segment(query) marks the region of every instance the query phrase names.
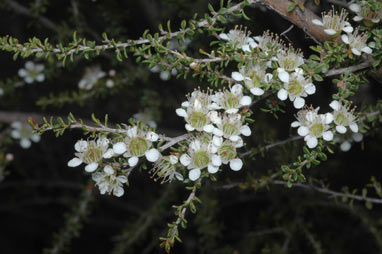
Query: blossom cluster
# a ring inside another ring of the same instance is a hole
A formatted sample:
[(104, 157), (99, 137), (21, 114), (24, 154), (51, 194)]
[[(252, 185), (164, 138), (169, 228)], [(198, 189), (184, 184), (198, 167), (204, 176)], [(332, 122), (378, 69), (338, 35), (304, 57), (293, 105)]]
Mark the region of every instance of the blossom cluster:
[(243, 90), (243, 86), (239, 84), (235, 84), (229, 89), (212, 93), (211, 91), (203, 92), (197, 89), (188, 96), (188, 100), (182, 103), (182, 107), (175, 110), (178, 116), (183, 117), (186, 122), (185, 127), (188, 132), (196, 131), (197, 135), (194, 135), (186, 148), (186, 152), (181, 155), (179, 159), (181, 164), (189, 169), (188, 176), (190, 180), (194, 181), (198, 179), (205, 170), (212, 175), (217, 172), (222, 164), (228, 164), (232, 170), (237, 171), (241, 169), (243, 164), (242, 160), (238, 156), (236, 149), (244, 145), (241, 135), (247, 136), (251, 135), (251, 130), (244, 122), (243, 116), (238, 112), (241, 107), (249, 106), (252, 101), (251, 97), (244, 95)]
[[(334, 132), (342, 134), (346, 133), (348, 128), (354, 133), (358, 133), (358, 126), (355, 115), (349, 108), (344, 106), (342, 102), (334, 100), (329, 105), (334, 111), (324, 114), (318, 114), (319, 107), (315, 109), (313, 108), (306, 108), (298, 112), (296, 117), (298, 121), (294, 121), (291, 125), (292, 127), (297, 128), (297, 133), (304, 138), (309, 148), (313, 148), (317, 146), (319, 138), (323, 138), (326, 141), (332, 141), (334, 136)], [(330, 124), (334, 123), (335, 127)]]
[(129, 167), (133, 167), (137, 165), (140, 157), (144, 157), (150, 162), (157, 162), (161, 156), (160, 152), (155, 148), (153, 146), (153, 142), (158, 141), (159, 137), (155, 132), (143, 130), (137, 126), (130, 126), (126, 131), (126, 137), (116, 143), (103, 135), (94, 140), (80, 140), (76, 142), (74, 147), (76, 151), (75, 157), (68, 162), (68, 167), (77, 167), (83, 163), (86, 164), (85, 169), (86, 172), (93, 173), (92, 177), (100, 189), (101, 194), (108, 193), (112, 193), (116, 196), (121, 196), (124, 192), (122, 186), (122, 184), (127, 182), (127, 177), (119, 172), (118, 168), (120, 167), (120, 163), (113, 163), (113, 158), (119, 157), (121, 156), (127, 159), (127, 164)]

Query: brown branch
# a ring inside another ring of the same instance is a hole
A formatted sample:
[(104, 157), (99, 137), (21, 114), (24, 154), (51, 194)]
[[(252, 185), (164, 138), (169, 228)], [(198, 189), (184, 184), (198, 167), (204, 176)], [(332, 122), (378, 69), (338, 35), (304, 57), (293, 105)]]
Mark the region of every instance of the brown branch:
[(372, 66), (372, 62), (370, 61), (366, 61), (356, 65), (347, 67), (338, 69), (333, 69), (328, 71), (325, 75), (325, 77), (329, 77), (342, 74), (346, 72), (354, 72), (365, 69)]

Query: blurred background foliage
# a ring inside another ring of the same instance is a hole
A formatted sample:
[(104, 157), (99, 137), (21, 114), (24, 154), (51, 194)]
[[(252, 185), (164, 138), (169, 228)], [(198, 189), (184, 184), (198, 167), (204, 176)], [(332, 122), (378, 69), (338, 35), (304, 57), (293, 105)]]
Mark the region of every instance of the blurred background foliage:
[[(187, 79), (166, 76), (135, 62), (134, 56), (119, 63), (110, 51), (91, 59), (79, 58), (63, 67), (53, 56), (45, 60), (28, 58), (44, 65), (46, 78), (42, 83), (25, 84), (17, 73), (25, 65), (26, 59), (12, 60), (12, 54), (0, 52), (0, 86), (4, 92), (0, 100), (1, 141), (0, 160), (11, 154), (15, 157), (2, 168), (4, 178), (0, 183), (0, 253), (83, 253), (163, 253), (159, 246), (159, 237), (167, 234), (167, 224), (175, 219), (172, 205), (181, 203), (189, 194), (179, 182), (162, 185), (151, 180), (147, 171), (134, 171), (129, 178), (130, 185), (123, 197), (104, 196), (87, 186), (90, 177), (80, 168), (67, 168), (67, 161), (73, 156), (73, 144), (83, 136), (79, 130), (70, 131), (57, 140), (52, 133), (44, 134), (39, 143), (34, 143), (30, 149), (23, 149), (9, 135), (9, 125), (16, 116), (34, 113), (46, 116), (68, 115), (71, 111), (78, 117), (88, 119), (92, 113), (101, 118), (106, 114), (113, 123), (125, 123), (134, 116), (155, 122), (159, 133), (175, 136), (184, 133), (184, 124), (175, 113), (186, 94), (198, 86), (207, 87), (208, 81), (191, 78)], [(382, 253), (382, 209), (379, 204), (368, 210), (362, 201), (349, 204), (349, 200), (334, 199), (310, 189), (298, 187), (287, 188), (283, 185), (269, 185), (263, 188), (253, 188), (249, 185), (238, 187), (234, 183), (255, 181), (279, 168), (280, 163), (290, 163), (300, 154), (301, 140), (274, 149), (246, 160), (244, 170), (236, 173), (224, 169), (217, 182), (206, 181), (198, 194), (203, 204), (198, 205), (196, 215), (187, 213), (188, 229), (179, 231), (183, 244), (176, 243), (173, 253), (378, 253)], [(179, 24), (182, 19), (188, 20), (196, 13), (202, 15), (207, 12), (207, 1), (199, 0), (81, 1), (77, 0), (63, 1), (36, 0), (32, 1), (1, 0), (0, 5), (0, 34), (14, 36), (22, 42), (34, 36), (64, 43), (71, 40), (74, 30), (81, 37), (101, 42), (101, 32), (107, 32), (110, 38), (122, 40), (139, 38), (145, 29), (156, 32), (158, 25), (171, 20), (173, 24)], [(350, 190), (363, 188), (374, 175), (378, 181), (382, 179), (380, 156), (382, 152), (380, 126), (376, 126), (360, 143), (355, 143), (349, 152), (341, 152), (339, 148), (322, 164), (305, 171), (306, 176), (330, 182), (330, 188), (339, 191), (346, 185)], [(253, 108), (256, 121), (252, 128), (253, 135), (245, 140), (249, 147), (260, 147), (278, 140), (283, 140), (292, 135), (289, 125), (296, 111), (288, 103), (285, 114), (280, 114), (278, 119)], [(281, 33), (291, 25), (279, 16), (261, 6), (245, 9), (251, 21), (241, 20), (227, 25), (227, 29), (241, 23), (256, 35), (268, 29), (275, 33)], [(381, 84), (371, 79), (371, 84), (364, 84), (353, 101), (372, 104), (381, 97)], [(319, 84), (318, 92), (307, 100), (308, 104), (321, 105), (325, 111), (335, 86), (328, 80)], [(293, 42), (294, 48), (301, 48), (307, 57), (310, 53), (309, 46), (314, 44), (301, 30), (294, 28), (282, 39)], [(78, 84), (88, 69), (99, 67), (106, 75), (90, 90), (79, 89)], [(200, 48), (207, 50), (210, 39), (199, 35), (186, 47), (189, 55), (197, 55)], [(330, 7), (330, 3), (323, 1), (320, 7), (310, 6), (317, 12)], [(113, 81), (113, 87), (106, 86), (107, 78)], [(61, 243), (64, 249), (53, 249)], [(213, 6), (218, 5), (218, 1), (209, 1)]]

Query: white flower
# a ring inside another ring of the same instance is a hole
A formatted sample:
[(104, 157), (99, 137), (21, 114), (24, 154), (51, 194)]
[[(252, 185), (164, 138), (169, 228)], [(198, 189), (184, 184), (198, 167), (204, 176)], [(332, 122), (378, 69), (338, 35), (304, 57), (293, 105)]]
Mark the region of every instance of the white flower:
[(101, 137), (96, 140), (87, 141), (81, 140), (77, 141), (74, 147), (77, 152), (75, 157), (68, 162), (68, 167), (76, 167), (83, 163), (87, 164), (85, 167), (85, 171), (90, 172), (94, 172), (98, 167), (103, 158), (109, 158), (114, 154), (108, 149), (109, 145), (109, 140), (105, 137)]
[(258, 47), (263, 50), (265, 54), (269, 54), (267, 52), (270, 50), (276, 49), (276, 52), (281, 50), (285, 47), (284, 46), (278, 36), (273, 34), (268, 31), (265, 31), (262, 36), (257, 36), (253, 38), (258, 42)]
[(296, 68), (296, 72), (292, 73), (290, 77), (287, 82), (284, 83), (284, 87), (283, 88), (279, 90), (277, 95), (280, 100), (285, 100), (289, 95), (289, 99), (293, 102), (295, 108), (299, 109), (303, 107), (305, 104), (305, 100), (302, 98), (315, 93), (316, 89), (314, 85), (311, 81), (304, 78), (302, 69)]
[(338, 135), (336, 135), (333, 140), (337, 143), (341, 143), (340, 146), (341, 151), (346, 152), (350, 150), (353, 142), (361, 142), (363, 139), (363, 134), (359, 132), (355, 133), (351, 133), (350, 137), (348, 134)]
[(11, 124), (11, 128), (12, 128), (11, 134), (12, 138), (20, 140), (20, 146), (25, 149), (26, 149), (30, 147), (32, 143), (31, 141), (36, 142), (36, 143), (40, 141), (40, 135), (33, 133), (33, 129), (32, 128), (29, 124), (20, 122), (21, 121), (16, 121)]
[(196, 90), (191, 95), (188, 99), (189, 100), (182, 103), (182, 108), (176, 109), (177, 115), (183, 117), (187, 123), (184, 127), (189, 131), (197, 130), (198, 131), (204, 131), (209, 133), (213, 131), (213, 126), (209, 117), (209, 113), (212, 108), (217, 107), (216, 105), (212, 104), (211, 98), (209, 94)]
[(217, 172), (222, 163), (220, 156), (216, 154), (217, 150), (212, 141), (210, 136), (201, 136), (203, 137), (196, 138), (190, 142), (189, 147), (187, 153), (183, 154), (180, 158), (181, 164), (189, 169), (189, 178), (193, 181), (197, 180), (200, 176), (201, 170), (207, 168), (208, 172), (212, 174)]
[(88, 90), (92, 89), (94, 85), (98, 82), (99, 79), (103, 78), (106, 74), (107, 73), (103, 72), (99, 66), (94, 66), (86, 68), (85, 73), (81, 80), (79, 81), (78, 86), (80, 89), (84, 89)]
[(346, 133), (347, 129), (346, 127), (349, 127), (354, 133), (358, 132), (358, 126), (356, 122), (356, 118), (353, 114), (353, 112), (351, 112), (339, 102), (335, 100), (331, 102), (329, 106), (334, 110), (333, 115), (333, 120), (336, 125), (336, 131), (342, 134)]
[(97, 172), (92, 175), (92, 178), (96, 183), (98, 186), (101, 194), (109, 193), (107, 194), (113, 193), (114, 196), (121, 197), (124, 193), (123, 184), (127, 182), (127, 177), (125, 176), (118, 176), (116, 175), (114, 170), (111, 166), (107, 165), (102, 172)]
[(257, 43), (252, 39), (254, 38), (249, 37), (250, 33), (246, 29), (242, 30), (241, 31), (241, 27), (235, 27), (235, 29), (230, 30), (228, 34), (224, 33), (222, 33), (218, 36), (222, 39), (225, 40), (234, 47), (240, 48), (244, 51), (251, 51), (250, 47), (255, 48), (257, 47)]
[(348, 44), (353, 54), (360, 56), (362, 52), (367, 53), (365, 54), (370, 54), (372, 53), (372, 49), (366, 45), (367, 40), (368, 36), (367, 33), (358, 34), (360, 28), (356, 28), (353, 34), (345, 34), (341, 36), (342, 41), (346, 44)]
[[(304, 59), (302, 53), (298, 50), (296, 51), (292, 48), (287, 49), (289, 50), (277, 52), (277, 61), (279, 65), (278, 71), (279, 73), (283, 71), (285, 72), (289, 72), (293, 71), (297, 68), (304, 64)], [(280, 80), (282, 80), (283, 82), (283, 80), (279, 75)]]
[(218, 92), (211, 96), (212, 100), (215, 102), (219, 109), (224, 109), (227, 114), (233, 114), (238, 112), (241, 107), (250, 105), (252, 101), (250, 97), (248, 96), (244, 96), (243, 93), (243, 89), (242, 85), (238, 84), (233, 85), (230, 90), (225, 90), (221, 92)]
[(329, 125), (333, 120), (333, 116), (331, 113), (321, 114), (317, 114), (319, 108), (315, 109), (311, 108), (312, 109), (308, 109), (300, 110), (297, 114), (297, 120), (290, 125), (293, 127), (298, 127), (297, 133), (301, 136), (303, 136), (309, 148), (313, 148), (317, 146), (318, 142), (318, 138), (322, 137), (325, 141), (331, 141), (333, 138), (333, 133), (329, 129)]
[(25, 64), (25, 69), (23, 68), (19, 69), (18, 74), (19, 76), (23, 78), (26, 83), (30, 84), (34, 82), (35, 81), (39, 82), (43, 82), (45, 80), (45, 76), (43, 72), (44, 70), (44, 65), (40, 64), (35, 64), (34, 62), (28, 61)]
[[(229, 139), (234, 142), (236, 142), (240, 139), (241, 139), (240, 135), (249, 136), (251, 135), (251, 131), (248, 125), (243, 125), (242, 119), (240, 114), (227, 114), (229, 115), (224, 115), (222, 119), (213, 132), (216, 136), (222, 136), (227, 139)], [(217, 142), (215, 141), (215, 143), (219, 143)]]
[(237, 156), (236, 148), (241, 147), (239, 146), (243, 145), (237, 142), (233, 142), (229, 140), (227, 140), (223, 142), (223, 144), (219, 147), (218, 152), (218, 154), (220, 157), (223, 164), (227, 164), (229, 163), (231, 169), (235, 171), (236, 171), (240, 170), (243, 164), (241, 160)]
[(257, 64), (253, 65), (245, 66), (238, 71), (240, 72), (233, 72), (232, 74), (232, 78), (236, 81), (244, 81), (244, 84), (246, 87), (253, 95), (260, 96), (264, 94), (264, 92), (263, 88), (269, 85), (273, 77), (273, 75), (269, 73), (266, 73), (266, 66)]
[(382, 9), (379, 9), (375, 11), (369, 8), (367, 4), (364, 1), (359, 4), (352, 3), (349, 7), (350, 10), (356, 13), (356, 16), (352, 19), (355, 21), (362, 21), (365, 25), (370, 27), (371, 26), (375, 23), (379, 23), (382, 17)]
[(333, 38), (334, 38), (338, 37), (341, 33), (343, 31), (347, 33), (352, 33), (353, 29), (350, 23), (346, 21), (346, 18), (348, 14), (345, 10), (346, 9), (342, 9), (340, 13), (336, 12), (333, 10), (331, 10), (327, 13), (322, 13), (322, 21), (317, 19), (312, 19), (312, 23), (316, 25), (321, 26), (324, 28), (324, 32)]
[(176, 171), (178, 162), (178, 157), (174, 155), (169, 155), (171, 156), (164, 156), (155, 162), (153, 169), (149, 171), (151, 172), (154, 179), (156, 182), (159, 178), (163, 178), (162, 179), (161, 183), (170, 182), (174, 180), (175, 178), (180, 181), (184, 180), (183, 175)]
[(147, 132), (141, 129), (136, 126), (131, 126), (127, 131), (127, 137), (123, 141), (115, 143), (113, 146), (114, 153), (119, 154), (123, 154), (124, 157), (129, 158), (128, 161), (130, 167), (134, 167), (138, 162), (140, 157), (145, 156), (148, 161), (153, 162), (157, 161), (160, 156), (159, 150), (152, 148), (152, 142), (156, 142), (158, 139), (158, 135), (151, 131)]

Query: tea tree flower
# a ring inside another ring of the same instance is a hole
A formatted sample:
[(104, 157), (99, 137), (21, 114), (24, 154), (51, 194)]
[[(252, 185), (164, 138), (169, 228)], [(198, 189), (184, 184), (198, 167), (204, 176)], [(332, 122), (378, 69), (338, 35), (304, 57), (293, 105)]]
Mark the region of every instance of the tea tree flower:
[(268, 55), (268, 51), (271, 50), (275, 50), (276, 52), (281, 50), (285, 47), (284, 46), (282, 42), (279, 38), (278, 35), (275, 35), (269, 32), (270, 31), (265, 31), (262, 36), (255, 36), (254, 38), (257, 43), (258, 43), (258, 47), (263, 50), (266, 55)]
[(157, 134), (151, 131), (147, 132), (141, 129), (136, 126), (131, 126), (127, 131), (127, 137), (123, 141), (115, 143), (113, 146), (114, 153), (118, 155), (123, 154), (124, 157), (129, 158), (128, 161), (130, 167), (134, 166), (138, 163), (139, 157), (145, 156), (149, 162), (154, 162), (158, 160), (160, 156), (159, 150), (152, 148), (152, 142), (156, 142), (159, 138)]
[(237, 142), (233, 142), (229, 140), (225, 140), (218, 150), (218, 154), (220, 157), (223, 164), (228, 164), (229, 162), (230, 168), (234, 171), (239, 171), (242, 167), (243, 163), (240, 158), (237, 158), (237, 155), (236, 148), (241, 147), (242, 144), (241, 144)]
[(150, 173), (152, 173), (155, 180), (155, 181), (161, 178), (162, 179), (161, 183), (170, 182), (174, 180), (175, 178), (179, 180), (179, 181), (183, 181), (184, 180), (183, 175), (176, 171), (178, 162), (178, 157), (174, 155), (170, 155), (168, 156), (163, 156), (155, 162), (154, 166)]
[(372, 53), (372, 49), (366, 45), (367, 40), (367, 36), (368, 37), (366, 33), (358, 34), (359, 28), (356, 28), (354, 32), (354, 33), (349, 34), (345, 34), (341, 36), (342, 41), (346, 44), (348, 44), (353, 54), (360, 56), (362, 52), (367, 53), (365, 54), (370, 54)]
[(11, 128), (12, 128), (11, 134), (12, 138), (19, 140), (20, 140), (20, 146), (25, 149), (29, 148), (30, 147), (32, 143), (31, 141), (36, 142), (36, 143), (40, 141), (40, 136), (37, 134), (33, 133), (33, 130), (31, 126), (25, 123), (19, 122), (21, 121), (16, 121), (11, 124)]
[(241, 27), (235, 27), (235, 29), (230, 30), (228, 34), (224, 33), (222, 33), (218, 36), (222, 39), (228, 41), (229, 44), (236, 48), (240, 48), (244, 51), (250, 51), (250, 47), (254, 48), (257, 47), (257, 43), (255, 42), (253, 38), (249, 37), (250, 33), (246, 30), (246, 27), (243, 31)]
[(315, 93), (316, 89), (314, 85), (311, 81), (306, 79), (303, 75), (303, 70), (298, 68), (296, 72), (292, 73), (290, 77), (289, 82), (285, 82), (283, 88), (278, 91), (277, 95), (280, 100), (286, 100), (288, 96), (293, 103), (295, 108), (300, 109), (305, 105), (305, 100), (302, 98)]
[(199, 90), (195, 90), (188, 99), (189, 100), (182, 103), (182, 108), (176, 109), (176, 114), (184, 118), (187, 123), (185, 126), (186, 130), (191, 131), (195, 130), (200, 131), (204, 131), (208, 133), (212, 132), (214, 127), (211, 123), (209, 116), (210, 110), (217, 107), (213, 105), (210, 95), (207, 93), (202, 92)]
[(257, 64), (253, 65), (248, 66), (250, 67), (245, 67), (241, 68), (239, 72), (233, 72), (232, 74), (232, 78), (236, 81), (243, 81), (245, 85), (245, 86), (253, 95), (260, 96), (264, 94), (264, 92), (263, 87), (267, 86), (271, 81), (273, 77), (273, 75), (269, 73), (266, 73), (266, 66)]
[(190, 142), (187, 153), (183, 154), (180, 158), (180, 163), (190, 170), (188, 175), (190, 180), (195, 181), (200, 177), (202, 169), (207, 168), (208, 172), (212, 174), (216, 173), (221, 165), (221, 160), (220, 156), (216, 154), (217, 150), (217, 146), (216, 148), (211, 141), (211, 136), (203, 136), (194, 139)]
[(127, 177), (125, 176), (117, 176), (115, 171), (114, 170), (110, 165), (106, 165), (103, 170), (104, 171), (93, 173), (92, 178), (96, 183), (96, 184), (99, 188), (101, 194), (105, 194), (106, 193), (111, 194), (111, 192), (114, 196), (121, 197), (124, 193), (123, 184), (127, 182)]
[(319, 108), (315, 109), (311, 108), (309, 109), (300, 110), (297, 114), (297, 121), (295, 121), (290, 125), (293, 127), (298, 127), (297, 133), (301, 136), (303, 136), (309, 148), (313, 148), (317, 146), (318, 142), (318, 138), (322, 137), (325, 141), (331, 141), (333, 138), (333, 133), (329, 130), (330, 126), (329, 125), (333, 120), (333, 116), (331, 113), (321, 114), (317, 114)]
[(363, 139), (363, 134), (359, 132), (355, 133), (351, 133), (350, 137), (348, 134), (341, 135), (337, 135), (334, 137), (334, 141), (337, 143), (341, 143), (340, 148), (341, 151), (346, 152), (350, 150), (353, 142), (361, 142)]
[(349, 6), (350, 10), (356, 13), (356, 16), (352, 19), (357, 22), (362, 21), (367, 26), (373, 26), (373, 24), (379, 23), (382, 17), (382, 9), (374, 10), (367, 6), (367, 5), (364, 1), (359, 4), (354, 3)]
[(243, 93), (243, 86), (239, 84), (234, 84), (236, 85), (232, 86), (230, 90), (225, 90), (221, 92), (218, 92), (211, 96), (213, 101), (215, 102), (219, 109), (224, 109), (226, 113), (230, 114), (234, 114), (238, 112), (241, 107), (250, 105), (252, 101), (250, 97), (248, 96), (244, 96)]
[(35, 63), (31, 61), (27, 61), (25, 64), (25, 68), (21, 68), (18, 72), (18, 75), (22, 78), (23, 78), (26, 83), (30, 84), (36, 81), (39, 82), (43, 82), (45, 79), (45, 74), (43, 73), (44, 69), (44, 65), (40, 64), (35, 64)]
[(98, 167), (103, 158), (107, 159), (112, 157), (113, 153), (112, 149), (108, 149), (109, 145), (109, 140), (105, 137), (101, 137), (96, 140), (87, 141), (81, 140), (77, 141), (74, 147), (77, 152), (75, 157), (68, 162), (68, 167), (76, 167), (83, 163), (87, 164), (85, 167), (85, 171), (90, 172), (94, 172)]
[(289, 82), (290, 76), (289, 72), (292, 72), (296, 70), (302, 70), (299, 68), (303, 63), (304, 65), (304, 61), (302, 53), (298, 51), (296, 51), (292, 48), (288, 49), (289, 50), (279, 52), (277, 55), (276, 60), (277, 61), (279, 66), (277, 69), (278, 77), (282, 82), (287, 83)]
[(312, 23), (316, 25), (321, 26), (324, 28), (324, 32), (333, 38), (337, 38), (341, 33), (343, 31), (347, 33), (351, 33), (353, 30), (353, 28), (350, 23), (346, 21), (346, 18), (348, 14), (345, 10), (346, 9), (342, 9), (340, 13), (336, 12), (333, 10), (331, 10), (327, 13), (322, 13), (322, 21), (317, 19), (312, 19)]
[(335, 100), (331, 102), (329, 106), (334, 110), (333, 115), (333, 120), (336, 125), (336, 128), (337, 132), (342, 133), (340, 134), (346, 133), (347, 129), (346, 127), (349, 127), (354, 133), (358, 132), (358, 126), (356, 122), (356, 118), (353, 114), (353, 112), (349, 112), (348, 108), (344, 107), (341, 102)]
[(92, 89), (94, 85), (98, 82), (98, 80), (104, 77), (105, 77), (106, 73), (102, 71), (100, 67), (98, 66), (95, 66), (91, 67), (87, 67), (84, 75), (80, 81), (79, 80), (78, 86), (80, 89), (84, 89), (88, 90)]
[(234, 142), (238, 141), (240, 138), (241, 140), (240, 135), (249, 136), (251, 135), (251, 131), (250, 129), (247, 125), (243, 125), (241, 117), (241, 115), (237, 114), (227, 114), (229, 115), (224, 115), (222, 119), (219, 124), (216, 125), (219, 126), (215, 129), (213, 133), (218, 136), (222, 136), (227, 139), (229, 139)]

